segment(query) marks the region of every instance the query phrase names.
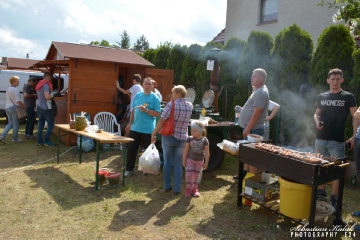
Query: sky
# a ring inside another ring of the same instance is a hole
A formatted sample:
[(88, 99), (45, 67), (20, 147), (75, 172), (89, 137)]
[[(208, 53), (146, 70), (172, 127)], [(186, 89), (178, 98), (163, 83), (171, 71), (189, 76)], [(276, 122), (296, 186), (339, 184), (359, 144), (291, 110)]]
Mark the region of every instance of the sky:
[(151, 47), (155, 48), (163, 42), (168, 41), (185, 45), (197, 44), (204, 45), (215, 37), (225, 27), (226, 17), (226, 0), (183, 0), (179, 1), (169, 0), (74, 0), (0, 0), (0, 57), (25, 58), (28, 52), (30, 59), (44, 59), (48, 51), (52, 41), (87, 44), (94, 41), (108, 40), (112, 45), (121, 40), (120, 34), (125, 30), (129, 33), (132, 45), (143, 33), (149, 42)]

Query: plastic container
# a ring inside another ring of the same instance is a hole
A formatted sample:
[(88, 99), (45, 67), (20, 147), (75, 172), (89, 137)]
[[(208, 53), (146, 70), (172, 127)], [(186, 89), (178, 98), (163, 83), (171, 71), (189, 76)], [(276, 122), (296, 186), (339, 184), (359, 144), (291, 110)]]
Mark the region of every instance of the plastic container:
[(306, 185), (293, 182), (284, 179), (279, 176), (280, 190), (280, 212), (285, 215), (292, 218), (299, 219), (308, 219), (309, 217), (311, 201), (311, 197), (312, 187)]
[(109, 186), (118, 186), (120, 181), (120, 173), (115, 172), (111, 172), (106, 175), (105, 174), (106, 184)]
[(206, 110), (204, 107), (201, 111), (199, 118), (199, 120), (203, 120), (206, 116)]

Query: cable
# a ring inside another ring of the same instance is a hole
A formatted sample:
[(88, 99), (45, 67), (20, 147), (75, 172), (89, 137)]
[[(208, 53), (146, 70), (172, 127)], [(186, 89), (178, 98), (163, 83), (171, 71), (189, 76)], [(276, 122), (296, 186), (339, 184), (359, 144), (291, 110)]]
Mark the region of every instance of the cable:
[(316, 204), (316, 215), (321, 216), (328, 216), (332, 214), (335, 210), (332, 205), (323, 201), (317, 201)]
[[(0, 175), (1, 175), (17, 171), (30, 167), (43, 163), (45, 163), (57, 158), (58, 157), (53, 157), (51, 158), (43, 161), (37, 162), (35, 163), (30, 165), (18, 168), (16, 168), (12, 170), (4, 172), (1, 172)], [(78, 146), (74, 146), (70, 148), (64, 152), (60, 155), (58, 156), (60, 157), (72, 149)]]

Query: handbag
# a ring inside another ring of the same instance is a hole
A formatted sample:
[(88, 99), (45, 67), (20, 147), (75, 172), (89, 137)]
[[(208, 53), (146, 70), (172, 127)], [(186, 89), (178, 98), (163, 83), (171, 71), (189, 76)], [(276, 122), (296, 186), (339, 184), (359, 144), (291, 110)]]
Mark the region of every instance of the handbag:
[(173, 134), (175, 125), (174, 120), (174, 111), (175, 105), (173, 100), (172, 103), (172, 107), (170, 116), (168, 120), (163, 124), (163, 128), (160, 130), (159, 134), (163, 135), (164, 136), (171, 136)]
[(18, 117), (18, 119), (22, 119), (27, 117), (27, 113), (26, 110), (25, 110), (19, 106), (14, 103), (10, 96), (8, 92), (7, 93), (9, 97), (9, 98), (15, 107), (16, 112)]

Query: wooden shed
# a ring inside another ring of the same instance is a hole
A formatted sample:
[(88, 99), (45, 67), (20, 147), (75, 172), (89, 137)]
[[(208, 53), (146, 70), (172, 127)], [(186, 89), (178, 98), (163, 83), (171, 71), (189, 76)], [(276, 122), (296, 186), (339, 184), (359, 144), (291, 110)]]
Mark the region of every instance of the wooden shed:
[[(151, 77), (157, 81), (158, 89), (161, 93), (163, 97), (163, 101), (169, 101), (172, 87), (173, 87), (173, 70), (167, 70), (153, 69), (154, 65), (131, 50), (113, 48), (91, 45), (67, 43), (63, 42), (52, 42), (45, 59), (34, 64), (31, 68), (44, 69), (52, 73), (68, 75), (68, 89), (62, 97), (55, 98), (58, 108), (58, 115), (56, 116), (55, 123), (69, 123), (69, 114), (78, 113), (82, 111), (89, 113), (93, 124), (93, 117), (99, 112), (104, 111), (116, 113), (118, 91), (115, 85), (116, 80), (122, 82), (125, 89), (129, 89), (132, 85), (132, 75), (139, 74), (143, 77)], [(62, 138), (66, 145), (76, 145), (76, 138), (67, 136)], [(123, 100), (129, 101), (129, 96), (123, 96)], [(60, 85), (60, 90), (64, 87)]]

